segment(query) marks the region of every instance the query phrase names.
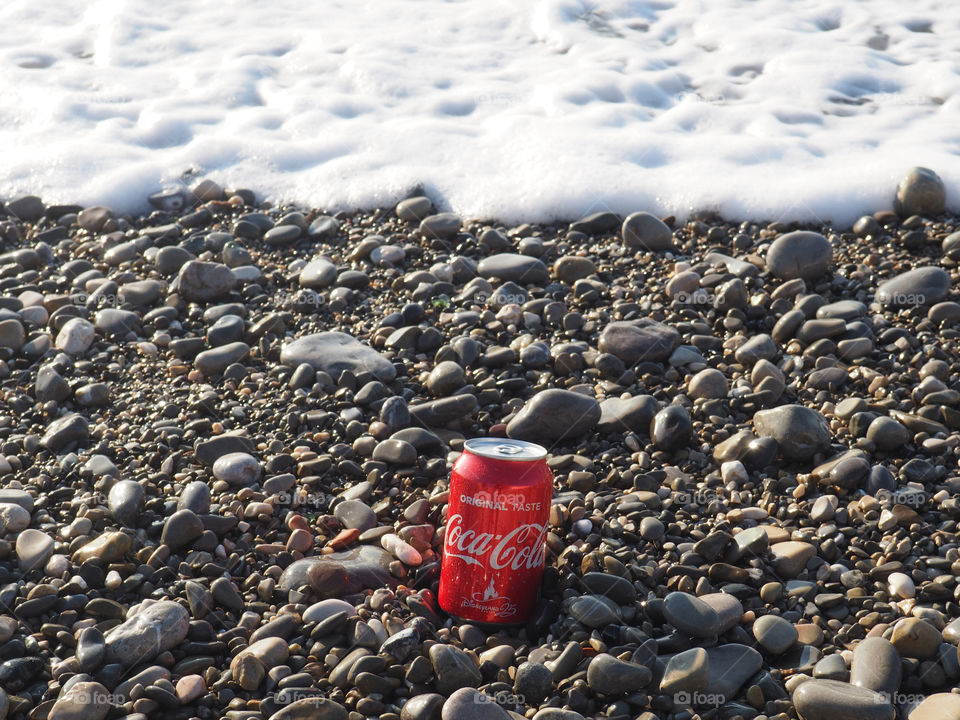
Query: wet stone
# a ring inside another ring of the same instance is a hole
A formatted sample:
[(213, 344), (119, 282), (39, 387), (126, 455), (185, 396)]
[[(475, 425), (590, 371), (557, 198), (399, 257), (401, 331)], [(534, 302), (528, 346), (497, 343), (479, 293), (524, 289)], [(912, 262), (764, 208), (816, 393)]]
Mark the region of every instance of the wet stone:
[(779, 407), (757, 412), (754, 416), (754, 427), (758, 437), (770, 437), (776, 440), (784, 457), (790, 460), (801, 461), (809, 460), (817, 453), (828, 449), (830, 441), (830, 432), (827, 422), (819, 412), (801, 405), (784, 405)]
[(894, 709), (886, 696), (871, 690), (836, 681), (813, 679), (802, 683), (793, 694), (793, 701), (798, 711), (805, 720), (893, 720), (895, 716)]
[(181, 605), (168, 601), (161, 601), (142, 609), (132, 617), (106, 634), (107, 662), (116, 662), (126, 667), (151, 659), (161, 652), (176, 647), (187, 636), (189, 615)]
[(850, 678), (852, 685), (887, 694), (891, 696), (899, 689), (902, 677), (901, 660), (899, 652), (887, 639), (878, 637), (867, 637), (860, 641), (854, 649)]
[(600, 405), (594, 398), (571, 391), (558, 389), (549, 389), (537, 393), (507, 425), (508, 437), (546, 444), (551, 444), (565, 437), (578, 438), (590, 433), (597, 423), (601, 414)]
[(759, 645), (773, 655), (779, 655), (784, 653), (796, 643), (798, 636), (796, 628), (789, 622), (783, 618), (775, 615), (764, 615), (755, 621), (753, 627), (753, 633)]
[(695, 596), (681, 592), (672, 592), (667, 595), (664, 601), (664, 615), (668, 622), (679, 631), (691, 637), (704, 638), (711, 638), (718, 634), (720, 627), (720, 618), (714, 609)]
[(608, 696), (616, 696), (638, 691), (651, 682), (652, 673), (647, 667), (618, 659), (606, 653), (602, 653), (597, 655), (591, 660), (587, 670), (587, 683), (591, 690), (601, 695)]
[(694, 648), (672, 656), (667, 662), (660, 685), (661, 694), (672, 695), (683, 692), (691, 693), (704, 691), (708, 684), (710, 675), (709, 658), (706, 651), (702, 648)]
[(429, 657), (434, 669), (438, 691), (446, 696), (461, 688), (478, 687), (482, 680), (480, 672), (474, 660), (461, 650), (450, 645), (436, 644), (429, 649)]
[(598, 349), (616, 356), (629, 366), (642, 362), (665, 362), (681, 340), (679, 332), (672, 327), (645, 318), (637, 321), (610, 323), (605, 327), (598, 340)]
[(794, 231), (778, 237), (771, 245), (767, 253), (766, 262), (767, 270), (776, 277), (787, 280), (797, 278), (808, 280), (814, 280), (826, 273), (832, 261), (832, 248), (829, 241), (821, 234), (809, 231)]

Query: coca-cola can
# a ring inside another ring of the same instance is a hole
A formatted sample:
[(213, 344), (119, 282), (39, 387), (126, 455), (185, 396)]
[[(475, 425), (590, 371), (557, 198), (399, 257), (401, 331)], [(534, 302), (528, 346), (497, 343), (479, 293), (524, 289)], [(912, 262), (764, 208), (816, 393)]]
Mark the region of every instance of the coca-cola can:
[(544, 569), (545, 545), (553, 487), (553, 476), (546, 463), (546, 450), (539, 445), (511, 439), (483, 438), (468, 440), (452, 471), (438, 598), (440, 606), (451, 615), (473, 622), (504, 624), (523, 623), (534, 609)]

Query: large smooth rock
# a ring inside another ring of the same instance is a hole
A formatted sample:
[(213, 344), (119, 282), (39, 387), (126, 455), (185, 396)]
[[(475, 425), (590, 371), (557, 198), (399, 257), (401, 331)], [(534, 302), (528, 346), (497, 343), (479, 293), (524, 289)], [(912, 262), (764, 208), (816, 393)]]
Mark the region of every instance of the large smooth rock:
[[(378, 547), (366, 544), (350, 550), (328, 554), (321, 557), (311, 556), (292, 562), (279, 577), (278, 587), (283, 590), (293, 590), (311, 584), (321, 593), (321, 597), (331, 597), (325, 590), (337, 590), (337, 594), (347, 594), (359, 592), (366, 588), (377, 588), (387, 586), (396, 586), (398, 581), (390, 572), (389, 567), (394, 560), (393, 555)], [(326, 587), (317, 588), (316, 583), (321, 580), (326, 581)]]
[(791, 648), (796, 642), (798, 638), (798, 632), (794, 625), (782, 617), (774, 615), (764, 615), (756, 620), (753, 625), (752, 631), (759, 645), (772, 655), (781, 655)]
[(186, 637), (189, 626), (189, 613), (183, 606), (171, 601), (161, 601), (142, 609), (129, 619), (106, 633), (107, 661), (119, 663), (125, 667), (130, 667), (152, 659), (162, 652), (176, 647)]
[(220, 375), (230, 364), (242, 362), (249, 356), (250, 348), (245, 342), (236, 341), (199, 353), (194, 360), (195, 367), (206, 376)]
[(850, 680), (852, 685), (892, 695), (899, 689), (902, 677), (901, 656), (889, 640), (881, 637), (866, 637), (854, 649)]
[(454, 237), (460, 230), (462, 225), (462, 220), (456, 213), (439, 213), (438, 214), (427, 216), (421, 222), (419, 227), (420, 231), (426, 238), (431, 239), (438, 238), (442, 239)]
[(890, 640), (893, 646), (901, 655), (922, 660), (934, 657), (937, 653), (942, 640), (941, 632), (933, 625), (922, 618), (908, 617), (899, 621), (895, 626)]
[(946, 297), (950, 289), (950, 278), (948, 273), (940, 267), (928, 266), (913, 269), (895, 276), (878, 285), (875, 300), (885, 307), (909, 307), (934, 304)]
[(445, 695), (449, 695), (459, 689), (469, 687), (478, 687), (483, 680), (476, 660), (464, 651), (451, 645), (437, 643), (429, 649), (429, 658), (433, 666), (438, 691)]
[[(441, 712), (441, 720), (510, 720), (511, 716), (507, 711), (503, 709), (490, 697), (473, 688), (462, 688), (452, 693), (443, 704)], [(425, 720), (420, 717), (415, 720)]]
[(638, 691), (647, 685), (651, 680), (652, 675), (650, 670), (645, 666), (621, 660), (607, 653), (600, 653), (591, 660), (587, 670), (587, 682), (591, 690), (605, 696), (616, 696)]
[(808, 231), (793, 231), (780, 236), (771, 244), (766, 257), (766, 268), (775, 277), (785, 280), (800, 278), (807, 280), (814, 280), (827, 273), (832, 260), (832, 247), (829, 241), (819, 233)]
[(260, 461), (248, 453), (237, 452), (239, 453), (230, 453), (219, 458), (213, 463), (212, 472), (214, 477), (227, 483), (232, 486), (247, 486), (252, 485), (260, 479), (261, 471)]
[(331, 261), (325, 258), (315, 258), (309, 262), (303, 268), (299, 276), (299, 283), (301, 287), (313, 289), (321, 289), (330, 286), (335, 282), (337, 275), (337, 268)]
[(73, 561), (78, 564), (97, 559), (108, 563), (119, 562), (131, 548), (133, 540), (131, 536), (121, 532), (107, 532), (97, 536), (91, 541), (80, 547), (73, 555)]
[(591, 433), (601, 416), (600, 406), (595, 398), (568, 390), (556, 389), (548, 389), (538, 393), (526, 403), (522, 409), (507, 425), (507, 435), (512, 438), (526, 440), (543, 444), (550, 444), (565, 438), (580, 438)]
[(50, 709), (46, 720), (103, 720), (111, 709), (110, 696), (106, 687), (99, 683), (81, 681), (73, 684), (58, 698)]
[(803, 720), (894, 720), (895, 712), (888, 697), (874, 691), (833, 680), (812, 679), (800, 684), (793, 694), (794, 705)]
[(691, 444), (693, 437), (692, 419), (688, 410), (681, 405), (670, 405), (657, 412), (650, 424), (649, 433), (651, 439), (658, 449), (668, 452), (675, 451)]
[(637, 212), (628, 216), (622, 224), (621, 233), (624, 244), (630, 248), (638, 248), (654, 251), (669, 250), (673, 245), (673, 238), (671, 229), (657, 217), (647, 212)]
[(74, 317), (66, 322), (57, 335), (55, 344), (56, 348), (72, 355), (82, 355), (91, 347), (96, 337), (96, 331), (94, 325), (87, 320), (79, 317)]
[(927, 697), (907, 715), (907, 720), (960, 720), (960, 695), (952, 693), (943, 692), (933, 694)]
[(709, 658), (704, 648), (693, 648), (671, 656), (667, 662), (660, 685), (660, 694), (671, 695), (680, 693), (704, 692), (709, 681)]
[(802, 461), (810, 460), (816, 453), (828, 450), (830, 443), (830, 431), (826, 420), (818, 411), (799, 405), (786, 405), (759, 411), (753, 417), (755, 433), (760, 437), (771, 437), (776, 440), (784, 457), (789, 460)]
[(775, 571), (784, 578), (794, 578), (802, 572), (808, 562), (816, 553), (816, 548), (809, 543), (798, 541), (786, 541), (777, 543), (770, 547), (770, 552), (773, 557)]
[(18, 535), (15, 545), (15, 549), (20, 569), (24, 574), (36, 568), (42, 568), (52, 554), (55, 544), (53, 538), (40, 530), (32, 529), (26, 529)]
[(898, 186), (895, 205), (898, 212), (905, 217), (916, 215), (931, 217), (942, 213), (945, 207), (946, 193), (944, 184), (940, 177), (933, 170), (922, 167), (914, 167)]
[(540, 260), (530, 256), (512, 253), (499, 253), (485, 258), (478, 264), (478, 272), (481, 277), (488, 278), (498, 278), (504, 281), (512, 281), (522, 285), (542, 285), (549, 282), (549, 273), (545, 264)]
[(237, 286), (237, 279), (229, 267), (220, 263), (191, 260), (181, 267), (177, 277), (179, 295), (188, 301), (206, 302), (222, 298)]
[(659, 407), (656, 399), (649, 395), (638, 395), (628, 398), (610, 398), (603, 400), (600, 404), (601, 413), (596, 429), (601, 433), (614, 432), (620, 433), (632, 431), (646, 433)]
[(61, 417), (49, 424), (40, 442), (43, 447), (56, 452), (66, 448), (73, 443), (82, 443), (87, 440), (89, 433), (89, 421), (81, 415), (74, 413)]
[(707, 687), (707, 693), (722, 696), (726, 698), (736, 698), (743, 684), (759, 670), (763, 662), (761, 654), (752, 648), (741, 644), (731, 643), (706, 649), (709, 663), (710, 675)]
[(598, 340), (598, 350), (618, 356), (627, 366), (642, 362), (665, 362), (680, 342), (680, 333), (672, 327), (646, 318), (633, 321), (618, 321), (610, 323), (605, 327)]
[(281, 362), (292, 367), (308, 362), (316, 370), (325, 371), (336, 379), (343, 371), (348, 370), (355, 374), (369, 372), (379, 380), (389, 382), (395, 378), (396, 370), (392, 363), (371, 347), (344, 333), (332, 331), (308, 335), (286, 343), (281, 350)]
[(300, 699), (282, 707), (270, 716), (269, 720), (347, 720), (348, 714), (343, 705), (331, 699), (322, 697), (310, 697)]
[[(409, 418), (418, 424), (428, 428), (440, 428), (463, 418), (469, 418), (477, 409), (479, 404), (475, 396), (470, 394), (461, 394), (412, 405), (408, 408)], [(385, 402), (384, 409), (389, 405)]]
[(720, 626), (720, 617), (712, 607), (695, 596), (684, 592), (675, 591), (668, 594), (664, 599), (663, 613), (668, 622), (679, 631), (691, 637), (698, 638), (712, 638), (718, 634)]

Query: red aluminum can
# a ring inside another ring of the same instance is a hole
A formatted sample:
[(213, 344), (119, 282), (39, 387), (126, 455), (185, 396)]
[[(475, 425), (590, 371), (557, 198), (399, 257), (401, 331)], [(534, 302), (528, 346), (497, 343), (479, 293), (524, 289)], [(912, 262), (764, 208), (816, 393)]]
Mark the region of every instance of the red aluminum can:
[(533, 443), (499, 438), (466, 440), (463, 452), (452, 469), (438, 599), (440, 606), (451, 615), (473, 622), (511, 624), (523, 623), (534, 609), (544, 569), (545, 545), (553, 487), (553, 476), (545, 461), (546, 449)]

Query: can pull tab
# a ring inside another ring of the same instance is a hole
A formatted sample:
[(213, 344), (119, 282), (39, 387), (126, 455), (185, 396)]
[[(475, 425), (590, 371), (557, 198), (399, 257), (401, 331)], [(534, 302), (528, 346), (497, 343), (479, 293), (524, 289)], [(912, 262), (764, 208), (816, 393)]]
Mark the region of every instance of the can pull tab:
[(523, 448), (517, 445), (509, 444), (504, 443), (497, 446), (496, 450), (499, 454), (510, 455), (515, 455), (519, 453), (523, 452)]

